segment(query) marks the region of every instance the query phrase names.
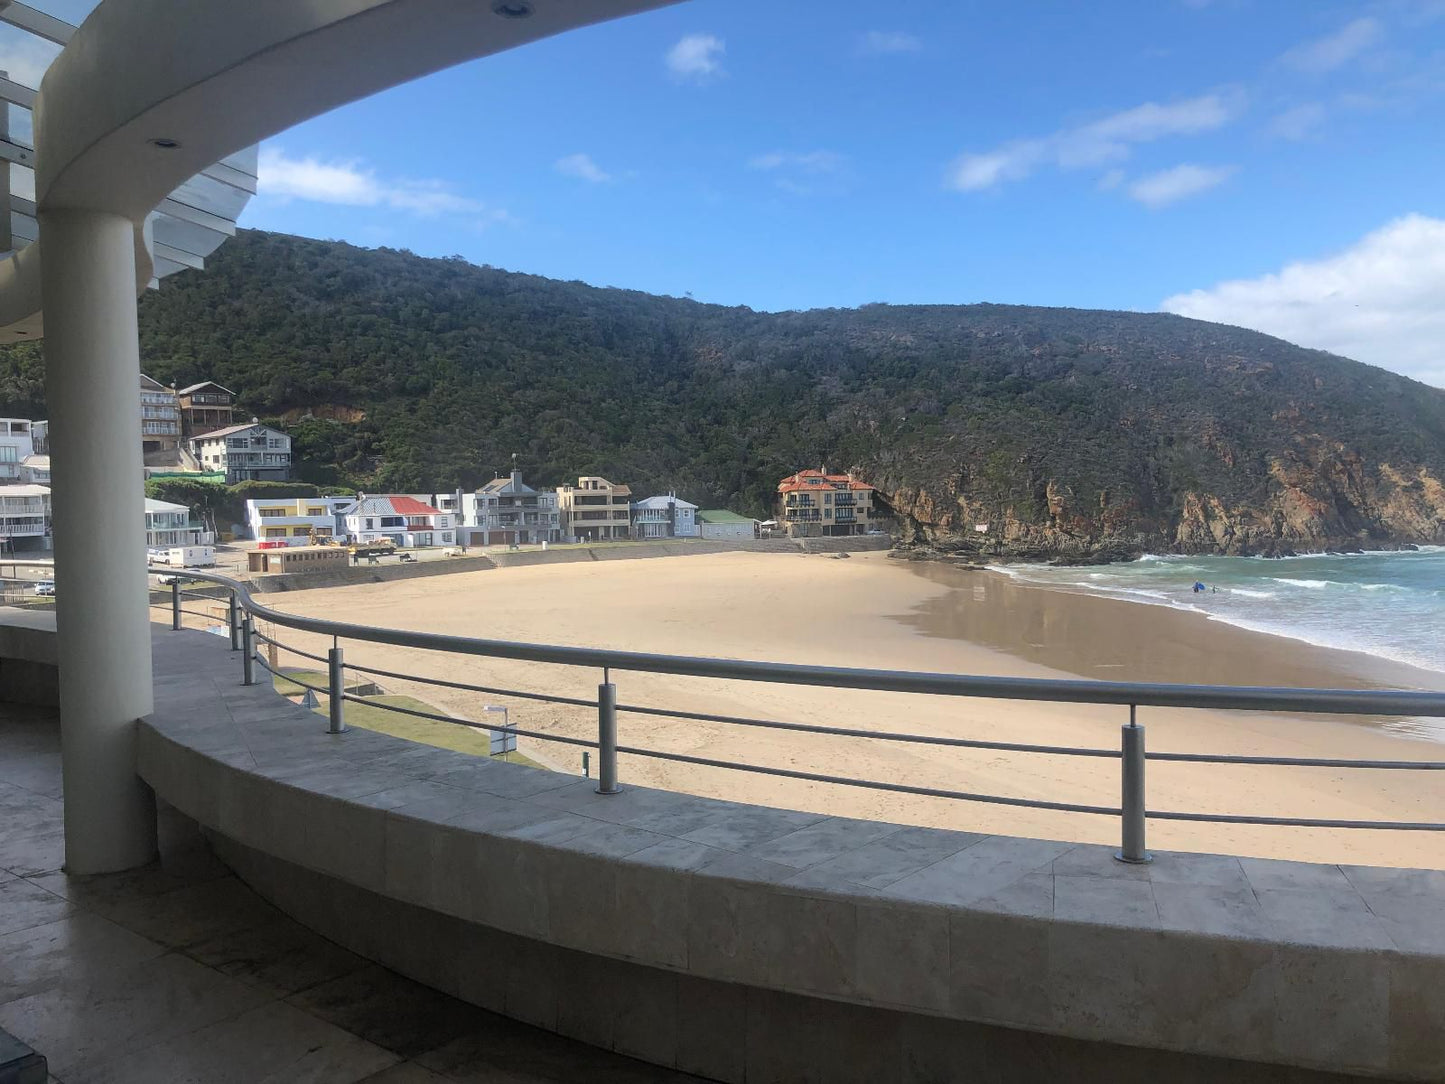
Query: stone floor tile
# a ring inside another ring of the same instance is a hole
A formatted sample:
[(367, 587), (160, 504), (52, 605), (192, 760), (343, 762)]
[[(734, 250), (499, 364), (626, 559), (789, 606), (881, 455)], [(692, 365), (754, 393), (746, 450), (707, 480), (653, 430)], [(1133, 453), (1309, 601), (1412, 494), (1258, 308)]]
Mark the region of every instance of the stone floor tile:
[(0, 842), (0, 867), (20, 876), (28, 877), (59, 870), (64, 866), (64, 833), (58, 830), (47, 834), (20, 836), (5, 842)]
[(372, 964), (364, 969), (290, 996), (288, 1003), (402, 1057), (409, 1059), (445, 1044), (475, 1029), (486, 1014), (481, 1010)]
[(1240, 858), (1239, 862), (1251, 885), (1257, 890), (1280, 889), (1319, 889), (1330, 890), (1353, 889), (1343, 871), (1338, 866), (1254, 858)]
[(350, 1084), (398, 1062), (397, 1056), (282, 1002), (272, 1002), (227, 1019), (116, 1058), (102, 1056), (65, 1071), (68, 1084), (230, 1084)]
[(45, 1054), (54, 1074), (65, 1080), (70, 1069), (102, 1056), (113, 1058), (236, 1015), (270, 999), (267, 995), (173, 953), (94, 975), (83, 975), (50, 989), (0, 1006), (0, 1026)]
[(95, 915), (76, 911), (54, 922), (0, 935), (0, 1003), (18, 999), (81, 976), (98, 975), (110, 969), (126, 966), (161, 955), (165, 948)]
[(84, 906), (135, 932), (172, 948), (180, 948), (274, 920), (278, 912), (234, 877), (225, 877), (152, 895), (108, 895), (82, 899)]
[(1156, 884), (1216, 885), (1238, 890), (1249, 890), (1251, 886), (1237, 856), (1179, 852), (1153, 851), (1153, 862), (1144, 867), (1148, 871), (1149, 879)]
[(421, 1066), (415, 1062), (408, 1061), (399, 1063), (392, 1067), (358, 1082), (358, 1084), (449, 1084), (447, 1079)]
[(1127, 864), (1114, 857), (1118, 848), (1098, 845), (1080, 844), (1061, 855), (1052, 864), (1052, 870), (1057, 875), (1078, 877), (1088, 876), (1146, 881), (1151, 879), (1152, 864)]
[(0, 935), (51, 923), (64, 917), (73, 911), (75, 907), (67, 900), (25, 879), (16, 878), (0, 883)]
[(228, 976), (283, 997), (361, 970), (372, 965), (367, 961), (279, 914), (274, 919), (261, 925), (219, 934), (184, 948), (185, 955)]
[(1256, 890), (1255, 894), (1276, 938), (1289, 944), (1358, 949), (1385, 950), (1395, 947), (1381, 920), (1369, 910), (1362, 899), (1348, 886), (1344, 891), (1315, 888), (1287, 888)]
[(633, 1060), (488, 1014), (475, 1031), (416, 1058), (416, 1063), (460, 1084), (599, 1084), (701, 1084), (698, 1078)]

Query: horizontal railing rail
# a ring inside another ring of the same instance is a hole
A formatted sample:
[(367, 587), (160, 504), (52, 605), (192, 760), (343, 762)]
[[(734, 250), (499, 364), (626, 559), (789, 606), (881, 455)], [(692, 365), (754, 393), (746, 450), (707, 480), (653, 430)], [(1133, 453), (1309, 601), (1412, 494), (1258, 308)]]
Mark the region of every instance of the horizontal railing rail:
[[(170, 584), (173, 627), (180, 629), (185, 595), (226, 603), (232, 648), (243, 652), (243, 684), (254, 684), (254, 664), (306, 690), (327, 694), (330, 732), (344, 732), (346, 703), (367, 704), (404, 716), (579, 747), (598, 754), (598, 792), (618, 793), (617, 754), (819, 783), (971, 802), (1122, 818), (1122, 845), (1117, 857), (1128, 862), (1149, 861), (1145, 840), (1146, 819), (1285, 827), (1445, 832), (1445, 822), (1290, 817), (1163, 810), (1145, 807), (1144, 768), (1147, 761), (1346, 770), (1443, 771), (1445, 760), (1379, 760), (1145, 751), (1139, 707), (1445, 718), (1445, 693), (1428, 691), (1250, 687), (997, 677), (837, 667), (685, 656), (495, 640), (363, 625), (290, 613), (259, 603), (244, 583), (219, 574), (186, 569), (184, 578), (217, 584), (220, 595), (182, 590), (178, 580)], [(1121, 760), (1121, 803), (1116, 807), (929, 787), (742, 762), (620, 744), (616, 733), (619, 713), (834, 737), (1037, 755)], [(1118, 748), (1076, 747), (963, 738), (755, 718), (618, 702), (612, 671), (635, 672), (857, 690), (990, 699), (1127, 706), (1130, 714)], [(498, 687), (345, 663), (341, 641), (356, 641), (461, 655), (600, 669), (603, 677), (595, 699)], [(597, 740), (459, 717), (374, 700), (347, 690), (344, 670), (442, 688), (598, 710)], [(260, 659), (256, 644), (328, 665), (325, 685), (308, 681)], [(334, 645), (322, 656), (255, 631), (258, 619), (279, 627), (329, 637)], [(175, 575), (175, 570), (152, 568), (154, 573)]]

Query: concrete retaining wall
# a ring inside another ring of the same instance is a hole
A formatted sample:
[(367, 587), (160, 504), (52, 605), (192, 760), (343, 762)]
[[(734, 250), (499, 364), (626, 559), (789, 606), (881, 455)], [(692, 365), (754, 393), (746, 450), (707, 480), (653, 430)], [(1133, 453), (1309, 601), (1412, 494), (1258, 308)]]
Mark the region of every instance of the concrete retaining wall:
[(637, 787), (602, 797), (591, 781), (436, 749), (359, 729), (338, 735), (264, 686), (238, 691), (227, 645), (203, 634), (158, 632), (156, 713), (139, 730), (139, 772), (158, 794), (219, 836), (223, 852), (266, 894), (325, 934), (430, 984), (535, 1024), (719, 1080), (911, 1081), (969, 1079), (1309, 1081), (1333, 1072), (1422, 1081), (1445, 1077), (1444, 873), (1157, 853), (1153, 866), (1123, 866), (1103, 847), (915, 828), (722, 802)]
[(39, 610), (16, 608), (0, 608), (0, 701), (37, 706), (57, 706), (59, 702), (57, 648), (55, 633), (55, 614), (53, 609)]
[(327, 572), (311, 573), (289, 573), (273, 575), (258, 575), (248, 580), (256, 593), (269, 593), (374, 583), (494, 569), (497, 565), (487, 556), (462, 557), (409, 563), (363, 564)]

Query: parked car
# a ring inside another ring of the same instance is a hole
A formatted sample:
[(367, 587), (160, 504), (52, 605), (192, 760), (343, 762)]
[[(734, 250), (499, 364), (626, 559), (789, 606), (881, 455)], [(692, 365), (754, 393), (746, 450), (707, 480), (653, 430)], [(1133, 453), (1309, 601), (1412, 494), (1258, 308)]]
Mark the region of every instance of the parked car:
[(177, 574), (159, 574), (155, 577), (158, 584), (166, 586), (182, 582), (182, 577)]
[(55, 581), (51, 580), (42, 580), (35, 584), (33, 590), (34, 595), (52, 597), (56, 595), (56, 590)]

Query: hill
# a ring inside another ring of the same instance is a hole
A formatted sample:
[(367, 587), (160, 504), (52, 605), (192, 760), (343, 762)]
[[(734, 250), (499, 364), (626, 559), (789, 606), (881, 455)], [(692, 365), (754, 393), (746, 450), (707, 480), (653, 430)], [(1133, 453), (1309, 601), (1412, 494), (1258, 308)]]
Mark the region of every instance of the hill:
[[(878, 485), (901, 516), (905, 539), (944, 548), (1083, 557), (1157, 550), (1231, 553), (1445, 541), (1445, 393), (1369, 366), (1244, 330), (1167, 315), (1006, 306), (884, 306), (771, 314), (553, 280), (398, 252), (244, 230), (196, 272), (173, 275), (141, 302), (141, 350), (145, 370), (164, 382), (215, 379), (237, 391), (246, 412), (281, 421), (293, 434), (307, 480), (402, 492), (474, 486), (518, 458), (532, 482), (552, 485), (585, 473), (601, 473), (646, 491), (674, 490), (700, 504), (767, 513), (778, 478), (800, 467), (851, 468)], [(0, 358), (0, 395), (4, 411), (43, 417), (39, 347), (14, 347)]]

